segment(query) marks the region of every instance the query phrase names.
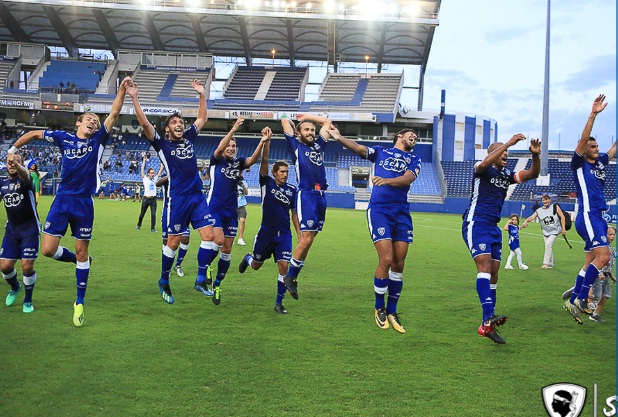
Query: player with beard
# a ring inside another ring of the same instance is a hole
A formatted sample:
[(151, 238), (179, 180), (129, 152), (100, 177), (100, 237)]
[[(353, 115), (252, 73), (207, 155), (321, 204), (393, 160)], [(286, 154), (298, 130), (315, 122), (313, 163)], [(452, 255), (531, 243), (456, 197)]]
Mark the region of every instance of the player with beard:
[[(328, 136), (325, 127), (332, 123), (329, 119), (321, 116), (306, 114), (300, 114), (296, 116), (300, 120), (297, 127), (285, 114), (281, 120), (282, 125), (289, 152), (295, 167), (299, 191), (297, 195), (296, 207), (301, 231), (297, 245), (294, 249), (288, 271), (284, 278), (285, 285), (290, 294), (294, 299), (298, 299), (297, 278), (302, 268), (316, 236), (323, 228), (327, 205), (325, 193), (328, 187), (324, 162), (324, 154)], [(315, 122), (321, 125), (320, 135), (316, 137), (316, 127)]]
[(521, 134), (516, 134), (505, 144), (498, 142), (492, 144), (487, 148), (488, 155), (484, 160), (475, 164), (475, 168), (471, 198), (469, 206), (463, 215), (462, 235), (477, 268), (476, 288), (482, 308), (482, 322), (478, 329), (479, 335), (486, 337), (498, 344), (506, 343), (498, 334), (495, 328), (504, 324), (508, 317), (495, 314), (497, 284), (501, 258), (502, 236), (501, 231), (498, 225), (508, 188), (511, 184), (524, 182), (538, 177), (540, 169), (540, 141), (536, 139), (531, 140), (529, 149), (532, 156), (532, 166), (527, 170), (512, 172), (506, 168), (508, 157), (507, 153), (508, 149), (526, 138)]
[(190, 83), (199, 96), (199, 106), (197, 118), (191, 126), (185, 130), (185, 123), (180, 114), (174, 113), (167, 117), (165, 124), (166, 139), (160, 137), (146, 117), (138, 100), (138, 85), (132, 81), (126, 91), (132, 99), (138, 121), (144, 130), (144, 135), (150, 142), (160, 159), (168, 175), (167, 222), (167, 243), (162, 250), (162, 261), (161, 274), (158, 284), (162, 299), (170, 305), (175, 301), (169, 284), (169, 277), (177, 251), (186, 228), (191, 224), (193, 228), (199, 231), (201, 242), (197, 255), (198, 271), (206, 268), (205, 258), (209, 243), (207, 228), (210, 224), (210, 213), (202, 192), (202, 183), (198, 173), (197, 161), (194, 149), (194, 144), (200, 130), (207, 122), (206, 97), (202, 81), (194, 80)]
[(15, 267), (17, 259), (21, 259), (21, 263), (25, 293), (22, 309), (23, 313), (30, 313), (35, 310), (31, 300), (36, 279), (36, 273), (34, 269), (34, 263), (37, 258), (40, 233), (40, 224), (36, 209), (35, 185), (32, 178), (24, 166), (20, 155), (16, 154), (6, 163), (9, 177), (0, 179), (0, 196), (3, 200), (7, 215), (7, 220), (0, 255), (0, 267), (3, 277), (11, 288), (6, 298), (6, 305), (10, 306), (14, 304), (22, 287), (18, 282)]
[[(84, 319), (84, 301), (92, 258), (89, 255), (89, 243), (92, 238), (92, 231), (94, 219), (94, 203), (92, 196), (100, 188), (99, 162), (112, 129), (118, 118), (123, 104), (126, 91), (130, 78), (126, 77), (121, 84), (110, 111), (102, 127), (98, 116), (93, 113), (85, 113), (79, 116), (76, 122), (76, 134), (55, 130), (37, 130), (28, 132), (18, 139), (10, 150), (7, 160), (21, 147), (35, 140), (45, 139), (59, 147), (62, 154), (62, 164), (61, 181), (45, 222), (41, 248), (43, 255), (64, 262), (76, 262), (76, 278), (77, 294), (74, 306), (73, 324), (78, 327), (82, 326)], [(71, 224), (71, 233), (75, 239), (75, 253), (60, 245), (60, 241)]]
[[(221, 282), (225, 277), (230, 265), (232, 247), (238, 229), (237, 204), (237, 186), (239, 177), (243, 171), (256, 163), (259, 159), (264, 143), (270, 139), (270, 129), (266, 128), (262, 130), (263, 137), (250, 157), (240, 157), (236, 155), (237, 149), (234, 134), (240, 127), (245, 119), (239, 118), (228, 133), (220, 142), (210, 160), (209, 172), (211, 180), (211, 185), (207, 196), (207, 200), (211, 214), (212, 225), (208, 227), (208, 234), (213, 238), (206, 243), (211, 247), (207, 250), (206, 265), (211, 265), (219, 252), (219, 258), (216, 277), (212, 284), (214, 294), (212, 300), (215, 305), (219, 305), (221, 301)], [(197, 291), (207, 291), (206, 270), (199, 270), (197, 279), (194, 286)]]
[(590, 136), (597, 115), (603, 111), (607, 105), (604, 101), (606, 95), (600, 95), (595, 99), (591, 112), (578, 143), (571, 161), (571, 167), (576, 188), (579, 211), (575, 221), (576, 232), (584, 239), (585, 262), (576, 279), (574, 289), (570, 299), (565, 302), (563, 307), (567, 310), (578, 324), (583, 324), (579, 312), (592, 314), (587, 301), (589, 290), (594, 283), (600, 272), (609, 262), (611, 254), (607, 237), (608, 226), (603, 217), (603, 212), (607, 210), (608, 206), (604, 196), (604, 189), (607, 167), (610, 161), (616, 154), (616, 143), (604, 154), (599, 154), (599, 147), (596, 139)]
[[(381, 146), (364, 146), (342, 136), (338, 130), (331, 125), (327, 130), (328, 134), (346, 148), (351, 150), (362, 158), (373, 162), (374, 166), (373, 186), (367, 212), (368, 229), (378, 255), (379, 261), (374, 274), (375, 309), (374, 313), (376, 324), (382, 329), (387, 329), (391, 326), (399, 333), (406, 333), (397, 312), (397, 306), (403, 285), (403, 271), (409, 246), (413, 241), (413, 225), (407, 196), (411, 185), (419, 176), (421, 165), (421, 159), (412, 153), (417, 141), (417, 133), (412, 129), (404, 129), (393, 135), (393, 146), (389, 148)], [(385, 295), (388, 291), (388, 298), (385, 304)]]

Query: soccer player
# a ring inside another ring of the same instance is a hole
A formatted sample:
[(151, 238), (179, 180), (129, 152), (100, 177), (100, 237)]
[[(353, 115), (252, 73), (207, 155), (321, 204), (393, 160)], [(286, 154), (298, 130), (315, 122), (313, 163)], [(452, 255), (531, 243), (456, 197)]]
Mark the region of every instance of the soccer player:
[[(254, 242), (253, 254), (247, 253), (239, 265), (239, 272), (244, 273), (248, 266), (254, 270), (259, 270), (267, 259), (273, 256), (278, 268), (277, 293), (274, 311), (280, 314), (287, 314), (288, 312), (282, 304), (286, 291), (284, 280), (292, 254), (292, 235), (290, 229), (290, 213), (297, 235), (301, 235), (295, 206), (297, 193), (297, 187), (287, 183), (289, 172), (289, 165), (284, 161), (276, 161), (272, 167), (272, 177), (268, 175), (270, 139), (264, 145), (260, 167), (259, 178), (262, 200), (262, 221)], [(273, 134), (268, 127), (266, 133), (269, 138)]]
[(206, 229), (210, 224), (210, 212), (201, 191), (202, 183), (198, 174), (197, 161), (194, 149), (194, 144), (200, 130), (205, 124), (207, 120), (206, 99), (204, 87), (201, 81), (192, 79), (191, 84), (199, 96), (199, 106), (197, 118), (191, 126), (185, 130), (185, 122), (177, 112), (168, 116), (165, 122), (165, 129), (168, 139), (161, 138), (145, 116), (138, 99), (138, 84), (131, 81), (127, 89), (133, 103), (138, 121), (144, 130), (144, 135), (150, 142), (160, 159), (168, 175), (169, 183), (168, 187), (169, 195), (167, 202), (167, 243), (162, 250), (162, 261), (161, 274), (158, 283), (160, 293), (163, 300), (170, 305), (175, 301), (169, 284), (169, 277), (180, 242), (184, 231), (190, 223), (194, 229), (199, 231), (201, 242), (197, 255), (198, 263), (198, 275), (200, 270), (205, 271), (207, 265), (204, 261), (208, 242)]
[(570, 299), (565, 301), (564, 307), (578, 324), (584, 324), (579, 313), (593, 314), (587, 300), (589, 291), (602, 269), (609, 263), (611, 255), (607, 236), (608, 226), (602, 215), (608, 208), (604, 195), (604, 189), (607, 166), (616, 153), (616, 143), (604, 154), (600, 154), (597, 141), (590, 135), (597, 115), (604, 110), (607, 105), (604, 101), (606, 96), (601, 94), (594, 101), (591, 112), (578, 143), (571, 161), (571, 167), (576, 188), (579, 212), (575, 220), (576, 232), (584, 239), (585, 262), (576, 279), (574, 289)]
[(246, 208), (247, 204), (246, 196), (248, 195), (248, 190), (241, 173), (237, 187), (237, 206), (238, 228), (238, 233), (237, 244), (241, 246), (246, 246), (246, 243), (243, 238), (244, 234), (247, 212)]
[(523, 134), (516, 134), (505, 144), (498, 142), (491, 144), (487, 150), (488, 154), (483, 161), (476, 163), (473, 178), (473, 184), (470, 204), (463, 216), (462, 235), (465, 242), (477, 267), (476, 287), (482, 309), (482, 322), (478, 329), (479, 335), (486, 337), (498, 344), (505, 344), (504, 340), (498, 334), (495, 328), (504, 324), (507, 319), (505, 315), (496, 315), (494, 311), (496, 300), (496, 292), (501, 258), (502, 236), (498, 224), (508, 188), (512, 183), (521, 183), (538, 177), (540, 169), (540, 141), (536, 139), (531, 140), (529, 149), (532, 156), (532, 164), (529, 169), (516, 172), (512, 172), (506, 168), (508, 156), (507, 150), (519, 142), (526, 139)]
[(40, 232), (40, 224), (36, 210), (35, 187), (33, 180), (26, 169), (22, 164), (22, 157), (16, 153), (9, 161), (7, 157), (7, 169), (10, 177), (0, 179), (0, 192), (7, 214), (7, 218), (0, 256), (0, 270), (10, 289), (6, 299), (6, 305), (10, 306), (14, 304), (22, 287), (18, 282), (15, 267), (17, 259), (21, 259), (21, 263), (25, 293), (22, 309), (23, 313), (30, 313), (34, 311), (32, 300), (33, 291), (36, 280), (36, 273), (34, 269), (34, 263), (38, 255)]
[[(290, 155), (295, 166), (298, 186), (299, 190), (296, 205), (301, 233), (297, 245), (294, 249), (288, 271), (284, 278), (285, 285), (290, 294), (294, 299), (298, 299), (297, 277), (303, 267), (309, 251), (318, 232), (322, 231), (325, 219), (327, 205), (325, 193), (328, 187), (324, 162), (324, 154), (328, 136), (325, 128), (332, 123), (328, 118), (307, 114), (296, 115), (300, 120), (297, 126), (285, 115), (281, 118), (281, 122)], [(315, 122), (322, 126), (320, 133), (316, 138), (316, 127)]]
[[(228, 133), (221, 141), (211, 157), (209, 169), (211, 180), (211, 185), (207, 197), (208, 205), (210, 209), (212, 221), (212, 239), (209, 243), (211, 247), (206, 258), (206, 264), (211, 266), (219, 251), (219, 258), (216, 277), (212, 284), (214, 293), (212, 300), (215, 305), (219, 305), (221, 301), (221, 282), (225, 277), (230, 265), (232, 247), (238, 228), (237, 205), (237, 193), (238, 179), (242, 172), (256, 163), (260, 156), (265, 142), (270, 140), (270, 136), (266, 134), (270, 129), (262, 131), (262, 138), (252, 155), (246, 158), (236, 156), (237, 148), (234, 134), (242, 124), (245, 119), (239, 118)], [(206, 275), (199, 274), (194, 286), (197, 291), (207, 288)]]
[(523, 263), (523, 255), (520, 246), (519, 229), (519, 216), (516, 214), (511, 214), (508, 221), (504, 226), (504, 230), (508, 232), (508, 243), (510, 251), (509, 255), (506, 262), (504, 269), (515, 269), (512, 265), (512, 261), (515, 256), (517, 256), (518, 265), (520, 270), (529, 270), (528, 266)]
[[(62, 131), (38, 130), (30, 131), (18, 139), (9, 151), (9, 159), (21, 147), (37, 139), (44, 139), (53, 143), (60, 148), (62, 155), (62, 178), (51, 206), (44, 226), (41, 250), (43, 255), (59, 261), (76, 263), (76, 277), (77, 295), (74, 304), (73, 324), (77, 327), (82, 326), (84, 319), (84, 301), (90, 269), (91, 259), (88, 253), (94, 219), (94, 203), (92, 196), (100, 187), (99, 162), (111, 131), (118, 118), (122, 107), (127, 86), (130, 78), (126, 77), (121, 83), (110, 111), (102, 126), (98, 116), (93, 113), (84, 113), (77, 118), (75, 134)], [(75, 253), (60, 245), (60, 240), (66, 233), (69, 224), (71, 228), (71, 233), (75, 239)]]
[(159, 171), (155, 176), (154, 168), (150, 167), (145, 174), (145, 166), (147, 158), (144, 156), (141, 167), (141, 173), (144, 189), (144, 195), (142, 200), (141, 209), (136, 228), (136, 230), (140, 230), (144, 216), (148, 208), (150, 208), (151, 220), (151, 232), (156, 232), (155, 223), (156, 225), (156, 216), (157, 202), (156, 198), (157, 186), (156, 184), (162, 171), (163, 166), (162, 164)]
[[(413, 241), (413, 226), (407, 196), (411, 185), (418, 177), (421, 167), (421, 159), (412, 153), (417, 141), (417, 133), (412, 129), (404, 129), (393, 135), (393, 147), (386, 148), (382, 146), (364, 146), (344, 137), (332, 125), (326, 130), (332, 138), (364, 159), (371, 161), (374, 165), (373, 186), (367, 212), (368, 228), (379, 258), (374, 277), (375, 309), (374, 314), (376, 323), (382, 330), (391, 327), (402, 335), (406, 333), (397, 312), (397, 306), (403, 285), (403, 271), (409, 246)], [(385, 306), (385, 295), (388, 291), (388, 298)]]
[[(162, 230), (163, 250), (167, 244), (168, 239), (168, 235), (167, 231), (168, 227), (167, 221), (168, 217), (167, 215), (168, 199), (168, 185), (169, 183), (167, 175), (157, 180), (156, 186), (161, 187), (163, 195), (163, 208), (161, 220), (162, 224)], [(179, 277), (184, 277), (185, 274), (181, 266), (187, 252), (190, 241), (190, 227), (187, 225), (182, 234), (182, 235), (177, 253), (176, 261), (174, 269)], [(207, 295), (212, 296), (211, 292)]]

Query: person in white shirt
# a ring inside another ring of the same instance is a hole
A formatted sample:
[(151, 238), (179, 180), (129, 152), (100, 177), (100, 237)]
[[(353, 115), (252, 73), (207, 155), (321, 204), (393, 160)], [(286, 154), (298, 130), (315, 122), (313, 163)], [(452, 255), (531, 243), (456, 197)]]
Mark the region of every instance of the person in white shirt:
[(144, 190), (139, 218), (137, 224), (136, 230), (140, 230), (144, 216), (149, 206), (150, 207), (151, 219), (151, 232), (157, 232), (155, 225), (156, 225), (156, 213), (157, 205), (156, 196), (157, 190), (156, 183), (162, 171), (162, 164), (159, 172), (155, 175), (154, 168), (150, 167), (145, 175), (145, 171), (146, 157), (144, 157), (141, 168), (141, 174), (143, 182)]
[(542, 196), (542, 206), (537, 209), (532, 215), (525, 220), (521, 227), (522, 229), (527, 227), (529, 222), (534, 221), (538, 216), (545, 243), (545, 250), (542, 269), (550, 269), (554, 267), (553, 249), (553, 244), (559, 234), (565, 235), (566, 231), (564, 215), (560, 207), (552, 203), (549, 195), (546, 194)]

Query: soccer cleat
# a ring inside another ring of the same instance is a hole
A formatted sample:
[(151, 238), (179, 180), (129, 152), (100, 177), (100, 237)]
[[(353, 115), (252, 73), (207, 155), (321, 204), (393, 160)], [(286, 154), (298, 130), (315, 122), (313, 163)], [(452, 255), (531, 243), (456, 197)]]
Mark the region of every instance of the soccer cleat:
[(249, 258), (250, 260), (251, 254), (249, 253), (247, 253), (243, 258), (239, 265), (239, 271), (241, 274), (245, 272), (248, 266)]
[(551, 269), (554, 267), (549, 265), (544, 264), (540, 267), (543, 269)]
[(6, 305), (8, 306), (12, 306), (15, 302), (20, 291), (21, 291), (22, 287), (20, 284), (17, 290), (9, 290), (9, 292), (6, 298)]
[(564, 300), (570, 299), (570, 298), (572, 295), (575, 287), (574, 286), (572, 287), (564, 292), (563, 291), (562, 298)]
[(583, 322), (579, 314), (579, 312), (578, 308), (574, 305), (569, 302), (571, 301), (567, 299), (563, 305), (563, 307), (571, 316), (578, 324), (583, 325)]
[(74, 308), (73, 323), (75, 327), (80, 327), (83, 325), (84, 319), (84, 305), (82, 304), (75, 304), (74, 302)]
[(388, 329), (390, 326), (387, 317), (385, 308), (380, 308), (382, 309), (375, 309), (375, 320), (377, 325), (382, 329)]
[(185, 274), (181, 267), (181, 265), (177, 264), (176, 264), (174, 268), (176, 272), (176, 274), (180, 277), (184, 277)]
[(194, 286), (194, 289), (199, 292), (200, 292), (206, 296), (210, 297), (213, 296), (213, 291), (212, 291), (208, 288), (206, 284), (199, 284), (196, 282)]
[(22, 311), (25, 313), (32, 313), (34, 310), (33, 304), (30, 302), (26, 302), (28, 303), (24, 303), (23, 306)]
[(169, 304), (173, 304), (174, 302), (174, 298), (172, 294), (171, 289), (169, 285), (159, 285), (159, 288), (161, 296), (164, 301)]
[[(479, 333), (483, 336), (490, 337), (486, 336), (493, 332), (496, 327), (501, 326), (507, 321), (507, 317), (502, 315), (493, 315), (487, 320), (482, 323), (479, 329)], [(481, 327), (483, 332), (481, 334)]]
[(212, 270), (210, 265), (208, 265), (206, 271), (206, 282), (205, 280), (206, 285), (212, 285)]
[(291, 296), (296, 300), (299, 298), (296, 279), (293, 279), (287, 275), (285, 275), (284, 278), (284, 283)]
[(151, 228), (151, 232), (153, 233), (157, 233), (157, 230), (153, 228), (152, 230)]
[(284, 307), (282, 304), (275, 304), (274, 309), (274, 311), (280, 314), (288, 314), (288, 312)]
[(246, 246), (246, 242), (241, 238), (239, 238), (237, 242), (238, 245), (242, 246)]
[(491, 340), (495, 343), (498, 344), (506, 344), (506, 342), (501, 337), (495, 329), (489, 332), (486, 332), (485, 329), (484, 323), (482, 323), (479, 327), (477, 331), (480, 336), (489, 338)]
[(221, 301), (221, 289), (218, 285), (217, 287), (213, 287), (213, 291), (214, 293), (212, 298), (212, 302), (216, 305), (219, 305)]
[(140, 226), (137, 226), (136, 229), (138, 232), (140, 230)]
[(504, 269), (510, 270), (512, 270), (515, 268), (511, 265), (506, 265), (505, 264)]
[(587, 300), (581, 299), (579, 299), (579, 298), (575, 300), (574, 304), (579, 310), (579, 311), (584, 313), (588, 315), (590, 315), (594, 312), (589, 308)]
[(605, 321), (600, 315), (596, 314), (592, 314), (589, 318), (589, 320), (599, 323), (604, 323)]
[(402, 334), (406, 334), (406, 331), (402, 325), (401, 324), (398, 314), (395, 312), (396, 313), (391, 313), (387, 315), (388, 320), (392, 326), (394, 330)]
[(519, 269), (522, 270), (527, 270), (530, 268), (526, 265), (524, 264), (520, 264), (522, 265), (519, 265)]

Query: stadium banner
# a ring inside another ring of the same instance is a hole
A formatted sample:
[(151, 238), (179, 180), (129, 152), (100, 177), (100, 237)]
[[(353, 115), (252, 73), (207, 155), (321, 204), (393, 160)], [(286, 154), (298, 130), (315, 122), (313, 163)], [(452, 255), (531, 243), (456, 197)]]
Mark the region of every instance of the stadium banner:
[(143, 110), (144, 114), (149, 115), (153, 115), (166, 116), (170, 115), (174, 113), (180, 113), (180, 109), (176, 108), (168, 108), (148, 107), (143, 107)]
[(261, 192), (260, 188), (250, 187), (248, 187), (248, 192), (247, 196), (252, 197), (261, 197)]
[(248, 119), (274, 119), (274, 112), (270, 111), (255, 111), (235, 110), (231, 110), (229, 113), (231, 118), (240, 118), (240, 117)]
[(316, 116), (326, 117), (329, 116), (325, 113), (311, 112), (301, 112), (295, 111), (293, 112), (279, 112), (274, 114), (274, 119), (278, 120), (284, 117), (286, 117), (292, 120), (297, 120), (299, 114), (300, 115), (308, 114)]
[(375, 121), (374, 115), (371, 113), (328, 113), (326, 117), (334, 121), (369, 121), (367, 122)]
[[(225, 119), (229, 118), (229, 114), (226, 110), (214, 109), (208, 109), (208, 118), (218, 118)], [(181, 113), (183, 117), (191, 117), (196, 118), (198, 114), (198, 108), (191, 108), (183, 107), (181, 109), (182, 113)]]
[(148, 69), (151, 70), (174, 71), (177, 72), (209, 72), (206, 69), (190, 68), (171, 66), (147, 66)]
[(22, 100), (4, 99), (0, 99), (0, 106), (5, 107), (10, 107), (23, 108), (34, 109), (34, 101)]
[[(80, 105), (79, 112), (82, 113), (88, 112), (99, 113), (107, 113), (111, 112), (112, 104), (84, 104)], [(132, 114), (133, 110), (132, 106), (123, 105), (120, 112), (122, 114)]]

